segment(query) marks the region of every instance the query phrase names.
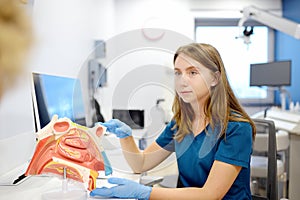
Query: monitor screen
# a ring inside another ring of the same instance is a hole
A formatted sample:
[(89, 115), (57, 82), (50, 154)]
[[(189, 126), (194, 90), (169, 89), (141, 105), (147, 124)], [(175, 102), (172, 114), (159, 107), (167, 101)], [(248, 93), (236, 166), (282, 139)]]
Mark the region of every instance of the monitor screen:
[(278, 61), (274, 62), (263, 63), (251, 64), (250, 66), (250, 86), (290, 86), (291, 84), (291, 61)]
[(50, 75), (46, 74), (34, 73), (32, 74), (33, 86), (33, 90), (32, 95), (34, 111), (36, 127), (36, 131), (42, 128), (49, 123), (53, 115), (57, 114), (59, 118), (66, 117), (70, 119), (74, 122), (81, 125), (86, 125), (86, 121), (85, 112), (82, 93), (81, 90), (81, 85), (78, 79), (66, 77)]
[(133, 129), (143, 129), (144, 127), (144, 110), (135, 110), (117, 109), (113, 109), (113, 113), (112, 114), (114, 119), (118, 119), (123, 122), (125, 123)]

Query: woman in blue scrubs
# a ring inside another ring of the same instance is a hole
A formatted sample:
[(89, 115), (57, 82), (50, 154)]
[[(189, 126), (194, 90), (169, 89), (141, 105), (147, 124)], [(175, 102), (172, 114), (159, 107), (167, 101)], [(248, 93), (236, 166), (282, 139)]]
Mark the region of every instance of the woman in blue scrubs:
[(221, 57), (217, 50), (209, 44), (193, 43), (178, 48), (174, 56), (174, 70), (176, 94), (173, 105), (173, 111), (174, 115), (171, 122), (167, 125), (165, 129), (153, 143), (142, 152), (138, 149), (131, 134), (131, 129), (121, 121), (114, 119), (104, 123), (108, 131), (116, 134), (120, 139), (125, 158), (135, 173), (139, 173), (147, 171), (158, 165), (172, 153), (176, 153), (179, 175), (179, 183), (178, 188), (164, 188), (144, 186), (129, 180), (118, 178), (111, 178), (107, 181), (117, 185), (110, 188), (97, 188), (91, 192), (90, 196), (105, 196), (125, 198), (152, 199), (251, 199), (250, 184), (250, 158), (252, 151), (252, 142), (255, 136), (255, 125), (239, 103), (229, 84)]

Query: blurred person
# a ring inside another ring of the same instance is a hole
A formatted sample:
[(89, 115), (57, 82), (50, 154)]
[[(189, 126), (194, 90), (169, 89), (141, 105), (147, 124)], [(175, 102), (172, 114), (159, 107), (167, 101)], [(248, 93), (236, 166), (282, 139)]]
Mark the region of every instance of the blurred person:
[(24, 5), (27, 2), (23, 2), (15, 0), (0, 0), (0, 98), (3, 96), (4, 92), (12, 86), (16, 82), (16, 78), (21, 75), (24, 71), (24, 65), (30, 45), (32, 42), (32, 30), (31, 23), (28, 16)]

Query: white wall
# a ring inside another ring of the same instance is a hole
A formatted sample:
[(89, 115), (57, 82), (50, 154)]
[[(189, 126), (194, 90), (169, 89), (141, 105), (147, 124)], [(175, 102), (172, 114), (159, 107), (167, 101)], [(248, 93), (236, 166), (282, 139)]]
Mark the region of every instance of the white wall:
[[(112, 108), (121, 108), (126, 109), (130, 108), (145, 109), (146, 115), (146, 126), (149, 126), (153, 121), (150, 113), (153, 108), (157, 99), (162, 98), (166, 99), (165, 104), (170, 111), (172, 105), (173, 95), (172, 85), (170, 84), (172, 77), (167, 69), (172, 69), (172, 60), (173, 54), (177, 47), (186, 43), (192, 42), (194, 29), (193, 24), (193, 18), (186, 1), (174, 1), (145, 0), (141, 1), (137, 0), (115, 0), (115, 19), (115, 28), (114, 26), (115, 34), (107, 40), (107, 58), (101, 60), (102, 63), (109, 63), (108, 70), (108, 84), (105, 88), (100, 88), (97, 96), (102, 106), (102, 111), (105, 118), (110, 120)], [(144, 28), (151, 28), (172, 30), (173, 32), (152, 33), (154, 37), (158, 34), (165, 34), (160, 40), (154, 41), (149, 41), (143, 34)], [(134, 70), (141, 69), (146, 66), (154, 68), (159, 65), (167, 68), (156, 71), (142, 73)], [(132, 80), (126, 85), (126, 79), (134, 74), (145, 81), (141, 83), (137, 80)], [(131, 89), (130, 94), (124, 94), (118, 98), (118, 88), (125, 86), (121, 90)], [(150, 79), (146, 80), (145, 76), (154, 78), (151, 84)], [(161, 78), (157, 79), (158, 75)]]
[(172, 30), (187, 36), (193, 38), (193, 33), (194, 29), (193, 24), (193, 17), (190, 11), (189, 4), (187, 1), (171, 0), (124, 0), (115, 0), (115, 4), (116, 16), (115, 14), (116, 25), (115, 29), (117, 33), (119, 33), (135, 29), (140, 29), (144, 27), (158, 28), (162, 28)]
[(33, 13), (33, 19), (35, 27), (36, 37), (37, 41), (32, 64), (32, 70), (36, 70), (44, 73), (53, 73), (61, 75), (76, 76), (78, 72), (78, 68), (88, 54), (91, 48), (91, 25), (89, 20), (88, 10), (90, 6), (88, 6), (89, 0), (84, 4), (79, 1), (66, 1), (52, 0), (46, 1), (42, 0), (40, 1), (35, 1)]

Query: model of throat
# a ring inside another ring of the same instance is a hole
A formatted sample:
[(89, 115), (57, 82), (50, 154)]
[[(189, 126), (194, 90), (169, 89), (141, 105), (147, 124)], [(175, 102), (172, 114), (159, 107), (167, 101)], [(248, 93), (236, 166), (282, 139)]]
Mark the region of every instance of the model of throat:
[(47, 126), (46, 126), (37, 133), (38, 142), (34, 154), (26, 172), (25, 175), (51, 174), (63, 176), (64, 172), (64, 168), (66, 168), (67, 178), (69, 178), (86, 184), (88, 190), (93, 190), (96, 186), (96, 179), (98, 176), (98, 171), (105, 171), (106, 176), (112, 173), (112, 169), (102, 146), (102, 137), (106, 131), (106, 128), (98, 124), (93, 128), (89, 128), (73, 123), (69, 118), (59, 118), (55, 115)]

